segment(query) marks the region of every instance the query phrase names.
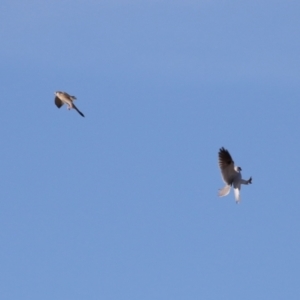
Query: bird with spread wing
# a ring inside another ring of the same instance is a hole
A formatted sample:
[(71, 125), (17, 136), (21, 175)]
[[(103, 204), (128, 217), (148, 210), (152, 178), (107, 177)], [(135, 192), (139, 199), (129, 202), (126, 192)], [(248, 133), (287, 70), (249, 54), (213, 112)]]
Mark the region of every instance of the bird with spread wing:
[(55, 95), (55, 105), (59, 108), (64, 104), (66, 104), (67, 105), (69, 110), (73, 108), (74, 109), (83, 117), (84, 117), (84, 114), (77, 108), (73, 102), (76, 98), (75, 96), (72, 96), (65, 92), (58, 91), (54, 93)]
[(232, 185), (233, 185), (236, 202), (237, 203), (241, 202), (240, 201), (240, 194), (241, 184), (243, 184), (247, 185), (252, 183), (252, 177), (251, 177), (247, 180), (242, 179), (241, 170), (243, 170), (239, 167), (234, 165), (234, 162), (229, 152), (223, 147), (221, 148), (220, 148), (218, 156), (219, 156), (219, 165), (221, 172), (223, 180), (226, 184), (223, 188), (219, 190), (219, 197), (227, 196), (229, 193)]

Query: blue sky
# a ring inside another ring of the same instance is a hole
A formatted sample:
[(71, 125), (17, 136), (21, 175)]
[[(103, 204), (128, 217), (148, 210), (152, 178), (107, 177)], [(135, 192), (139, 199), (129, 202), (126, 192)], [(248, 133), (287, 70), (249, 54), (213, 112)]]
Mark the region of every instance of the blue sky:
[[(298, 190), (300, 68), (299, 15), (300, 3), (293, 1), (83, 1), (4, 1), (0, 3), (1, 69), (1, 141), (0, 264), (0, 299), (113, 299), (231, 299), (299, 299), (300, 206)], [(242, 167), (244, 179), (253, 176), (253, 184), (242, 188), (240, 205), (235, 204), (233, 193), (224, 198), (217, 198), (218, 189), (223, 186), (217, 162), (218, 149), (223, 146), (230, 151), (236, 163)], [(83, 119), (74, 111), (54, 106), (54, 93), (58, 89), (77, 96), (76, 106), (87, 116)]]

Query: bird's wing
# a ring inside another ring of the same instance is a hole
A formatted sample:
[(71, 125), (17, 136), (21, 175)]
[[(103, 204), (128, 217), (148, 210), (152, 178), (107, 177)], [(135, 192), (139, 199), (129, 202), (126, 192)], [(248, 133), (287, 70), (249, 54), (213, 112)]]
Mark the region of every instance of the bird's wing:
[(58, 108), (59, 108), (64, 104), (56, 95), (55, 99), (55, 103)]
[(63, 96), (70, 99), (73, 97), (68, 94), (69, 93), (64, 92), (61, 92), (62, 96)]
[(235, 171), (234, 166), (234, 162), (230, 154), (226, 149), (222, 147), (219, 151), (219, 166), (221, 170), (222, 175), (224, 182), (228, 184), (229, 185), (231, 185), (238, 172)]
[(65, 103), (68, 103), (70, 106), (70, 102), (71, 104), (75, 98), (76, 100), (76, 97), (72, 96), (71, 97), (68, 93), (64, 92), (58, 92), (57, 95), (58, 98)]

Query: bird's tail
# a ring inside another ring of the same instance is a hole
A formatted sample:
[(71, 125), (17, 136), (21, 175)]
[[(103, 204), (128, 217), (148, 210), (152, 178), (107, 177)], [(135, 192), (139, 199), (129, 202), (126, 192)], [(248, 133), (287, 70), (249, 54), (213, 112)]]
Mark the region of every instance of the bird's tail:
[(241, 199), (240, 198), (240, 186), (236, 186), (238, 187), (234, 187), (234, 191), (236, 203), (239, 203)]
[(84, 117), (84, 114), (76, 107), (74, 103), (72, 103), (73, 108), (83, 117)]
[(231, 187), (231, 185), (224, 185), (226, 186), (221, 189), (219, 189), (219, 191), (218, 196), (220, 197), (227, 196), (229, 194)]

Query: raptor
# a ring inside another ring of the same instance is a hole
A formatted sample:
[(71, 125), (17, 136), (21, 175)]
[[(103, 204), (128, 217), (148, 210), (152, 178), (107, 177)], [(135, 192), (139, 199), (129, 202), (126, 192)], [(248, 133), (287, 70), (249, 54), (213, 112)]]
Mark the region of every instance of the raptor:
[(84, 117), (84, 114), (77, 108), (73, 102), (76, 98), (75, 96), (72, 96), (65, 92), (58, 91), (54, 93), (55, 95), (55, 105), (59, 108), (64, 104), (66, 104), (67, 105), (69, 110), (73, 108), (74, 109), (83, 117)]
[(241, 171), (242, 171), (241, 167), (237, 166), (234, 165), (234, 162), (228, 150), (226, 150), (223, 146), (219, 151), (218, 155), (219, 159), (219, 165), (221, 172), (223, 180), (226, 184), (223, 188), (219, 190), (219, 194), (217, 194), (221, 197), (226, 196), (230, 193), (231, 186), (233, 186), (235, 195), (236, 203), (240, 203), (240, 194), (241, 184), (243, 184), (247, 185), (252, 183), (252, 177), (251, 177), (247, 180), (242, 179)]

